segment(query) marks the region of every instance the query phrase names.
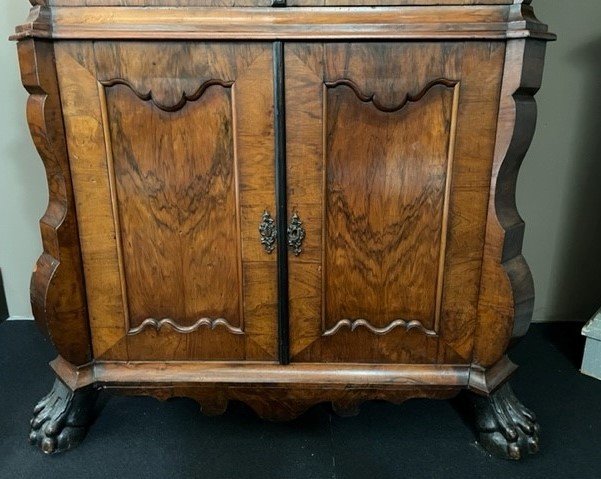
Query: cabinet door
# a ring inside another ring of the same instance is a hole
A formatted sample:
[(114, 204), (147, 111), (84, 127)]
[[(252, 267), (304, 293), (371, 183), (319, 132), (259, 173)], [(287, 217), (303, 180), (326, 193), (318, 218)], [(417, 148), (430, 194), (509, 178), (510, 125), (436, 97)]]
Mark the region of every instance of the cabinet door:
[(264, 211), (275, 212), (274, 189), (272, 52), (270, 44), (157, 42), (67, 42), (57, 45), (58, 70), (78, 217), (95, 358), (117, 360), (276, 360), (276, 257), (263, 249), (258, 229)]
[(290, 324), (292, 361), (394, 362), (411, 363), (469, 363), (473, 344), (490, 179), (504, 51), (502, 42), (440, 42), (432, 43), (373, 43), (287, 44), (285, 49), (286, 87), (288, 198), (289, 215), (297, 214), (306, 230), (302, 253), (290, 256)]

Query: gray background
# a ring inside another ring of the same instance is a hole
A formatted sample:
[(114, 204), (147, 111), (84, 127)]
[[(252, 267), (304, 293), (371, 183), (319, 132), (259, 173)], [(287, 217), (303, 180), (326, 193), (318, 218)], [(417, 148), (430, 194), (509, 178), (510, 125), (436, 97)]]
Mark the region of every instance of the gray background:
[[(537, 98), (539, 106), (539, 124), (532, 146), (526, 158), (518, 184), (518, 207), (527, 224), (524, 253), (533, 271), (537, 293), (534, 321), (585, 320), (601, 305), (601, 210), (601, 189), (598, 185), (601, 174), (601, 133), (599, 124), (601, 107), (601, 0), (534, 0), (537, 17), (545, 21), (559, 37), (559, 42), (549, 44), (543, 87)], [(41, 251), (37, 221), (46, 209), (47, 189), (43, 168), (30, 139), (25, 118), (26, 93), (20, 85), (15, 45), (5, 40), (17, 25), (26, 18), (29, 6), (27, 0), (12, 0), (0, 19), (0, 123), (0, 263), (3, 273), (9, 309), (13, 318), (31, 317), (28, 293), (31, 268)]]

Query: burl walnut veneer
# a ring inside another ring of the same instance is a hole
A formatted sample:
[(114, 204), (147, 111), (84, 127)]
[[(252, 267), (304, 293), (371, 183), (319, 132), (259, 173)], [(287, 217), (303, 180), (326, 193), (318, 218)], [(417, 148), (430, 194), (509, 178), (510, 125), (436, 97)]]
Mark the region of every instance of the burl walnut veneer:
[(30, 439), (48, 453), (74, 448), (85, 435), (99, 388), (158, 397), (186, 396), (196, 399), (207, 414), (223, 413), (229, 400), (245, 401), (262, 417), (283, 420), (295, 417), (315, 403), (327, 401), (341, 414), (354, 413), (365, 400), (382, 399), (398, 403), (414, 397), (449, 398), (467, 388), (482, 446), (500, 455), (516, 459), (538, 449), (538, 426), (533, 415), (517, 400), (506, 381), (517, 367), (504, 355), (512, 342), (526, 333), (533, 308), (533, 282), (521, 252), (524, 225), (516, 210), (514, 197), (517, 173), (533, 134), (537, 109), (533, 97), (540, 86), (546, 42), (555, 38), (535, 16), (528, 0), (288, 0), (104, 0), (34, 0), (29, 19), (16, 30), (23, 83), (30, 94), (27, 111), (31, 133), (47, 170), (50, 202), (41, 223), (44, 251), (33, 274), (31, 294), (35, 317), (60, 354), (51, 364), (58, 378), (53, 389), (35, 408)]

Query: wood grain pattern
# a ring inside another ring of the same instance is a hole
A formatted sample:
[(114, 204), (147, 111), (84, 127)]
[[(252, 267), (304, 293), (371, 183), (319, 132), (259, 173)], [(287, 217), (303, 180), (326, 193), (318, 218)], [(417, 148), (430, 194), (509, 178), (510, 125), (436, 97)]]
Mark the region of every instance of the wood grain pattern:
[[(304, 253), (290, 260), (291, 320), (292, 354), (296, 361), (339, 361), (469, 362), (475, 325), (489, 177), (492, 157), (503, 46), (484, 44), (425, 44), (421, 45), (352, 43), (327, 45), (287, 44), (287, 89), (296, 93), (287, 102), (288, 126), (289, 197), (290, 211), (299, 210), (307, 229)], [(412, 328), (389, 328), (391, 324), (420, 325)], [(420, 61), (425, 57), (445, 60), (427, 63)], [(352, 328), (352, 324), (371, 326), (367, 328)]]
[[(313, 405), (323, 402), (333, 402), (336, 409), (346, 411), (357, 408), (363, 402), (376, 399), (399, 403), (411, 398), (420, 397), (448, 398), (457, 394), (467, 383), (470, 373), (470, 366), (440, 365), (373, 365), (339, 364), (334, 367), (323, 364), (293, 364), (284, 366), (257, 362), (170, 362), (163, 364), (148, 362), (100, 362), (83, 368), (76, 368), (58, 357), (51, 365), (58, 377), (73, 389), (84, 388), (90, 385), (116, 390), (121, 393), (153, 396), (160, 399), (185, 396), (195, 399), (201, 404), (204, 413), (219, 414), (224, 412), (230, 400), (244, 401), (261, 417), (272, 420), (290, 420), (301, 414)], [(198, 382), (199, 377), (203, 377), (203, 383)]]
[[(56, 402), (47, 416), (37, 405), (30, 440), (47, 451), (71, 448), (82, 439), (87, 425), (64, 423), (60, 410), (81, 410), (86, 424), (92, 403), (86, 393), (102, 388), (157, 397), (187, 396), (196, 399), (207, 414), (222, 414), (231, 399), (246, 402), (262, 417), (279, 420), (294, 418), (313, 405), (327, 400), (339, 414), (355, 414), (364, 400), (379, 399), (397, 402), (414, 397), (448, 398), (465, 388), (485, 397), (475, 400), (481, 444), (505, 457), (518, 457), (539, 447), (535, 417), (518, 402), (506, 381), (517, 368), (506, 356), (507, 346), (527, 330), (532, 310), (532, 279), (521, 252), (524, 225), (515, 207), (515, 185), (519, 167), (532, 137), (536, 115), (533, 96), (540, 86), (546, 40), (555, 39), (525, 0), (288, 0), (288, 8), (270, 8), (268, 0), (29, 0), (33, 7), (25, 24), (16, 28), (23, 81), (30, 94), (27, 121), (48, 173), (50, 203), (41, 224), (44, 250), (32, 279), (32, 300), (36, 317), (61, 354), (52, 364), (59, 381), (48, 397)], [(268, 254), (258, 228), (265, 211), (273, 213), (279, 229), (278, 254)], [(296, 213), (306, 233), (300, 250), (287, 251), (286, 227)], [(277, 334), (290, 326), (290, 348)], [(55, 441), (50, 429), (69, 441)], [(289, 353), (292, 364), (278, 364)]]
[(62, 380), (74, 389), (81, 388), (96, 382), (103, 385), (117, 385), (130, 386), (137, 382), (136, 378), (148, 386), (163, 387), (170, 384), (176, 384), (180, 386), (193, 386), (200, 375), (205, 378), (208, 385), (247, 385), (260, 384), (282, 387), (291, 384), (312, 388), (344, 388), (347, 384), (356, 387), (386, 387), (391, 388), (408, 387), (415, 384), (443, 387), (466, 386), (471, 365), (353, 364), (340, 363), (335, 365), (319, 363), (302, 363), (286, 365), (256, 361), (216, 361), (206, 362), (184, 361), (173, 361), (166, 363), (143, 361), (122, 362), (118, 361), (98, 361), (77, 368), (59, 356), (49, 364)]
[[(271, 6), (271, 1), (253, 0), (29, 0), (32, 5), (79, 6), (109, 5), (122, 6), (175, 6), (179, 7), (194, 6), (262, 6), (260, 5)], [(478, 5), (529, 4), (531, 0), (366, 0), (362, 0), (357, 4), (362, 5), (465, 5)], [(286, 4), (292, 6), (297, 5), (302, 6), (313, 5), (318, 6), (333, 5), (337, 3), (351, 5), (354, 0), (288, 0)]]
[(30, 292), (33, 312), (37, 323), (48, 336), (60, 354), (75, 365), (88, 363), (92, 357), (89, 328), (76, 214), (65, 137), (58, 84), (54, 62), (54, 46), (48, 43), (30, 40), (19, 43), (18, 48), (22, 82), (30, 95), (27, 105), (27, 119), (32, 137), (46, 169), (49, 194), (48, 208), (39, 223), (44, 251), (38, 260), (32, 276)]
[(26, 23), (18, 27), (13, 39), (35, 37), (65, 40), (149, 39), (210, 40), (249, 40), (356, 39), (446, 39), (461, 40), (478, 39), (505, 40), (509, 38), (536, 38), (551, 40), (556, 38), (547, 31), (547, 26), (537, 20), (529, 6), (517, 4), (513, 5), (433, 6), (407, 6), (372, 8), (337, 7), (333, 8), (309, 7), (266, 8), (188, 7), (172, 8), (111, 6), (34, 7)]
[[(152, 358), (157, 359), (272, 359), (275, 354), (275, 291), (270, 285), (275, 278), (275, 258), (262, 252), (257, 230), (263, 209), (274, 209), (273, 146), (266, 141), (272, 133), (271, 108), (272, 102), (271, 85), (259, 84), (270, 66), (270, 49), (260, 45), (192, 45), (96, 44), (93, 53), (73, 44), (64, 48), (64, 71), (66, 124), (69, 130), (82, 122), (76, 106), (100, 122), (99, 137), (104, 138), (105, 148), (98, 150), (98, 172), (105, 170), (102, 176), (86, 176), (89, 168), (74, 167), (79, 188), (82, 229), (88, 232), (83, 248), (87, 274), (99, 293), (90, 299), (100, 320), (92, 325), (97, 356), (118, 359)], [(85, 143), (74, 133), (73, 155), (80, 156), (97, 146)], [(137, 62), (143, 50), (156, 49), (153, 63)], [(177, 79), (168, 75), (177, 64)], [(103, 116), (103, 92), (106, 99), (106, 112)], [(110, 294), (112, 305), (103, 299)], [(259, 115), (264, 126), (254, 119)]]
[[(441, 246), (443, 216), (447, 176), (453, 106), (453, 91), (431, 82), (416, 95), (407, 94), (400, 102), (381, 105), (372, 95), (361, 97), (351, 88), (339, 88), (340, 82), (327, 82), (328, 90), (325, 120), (327, 124), (325, 206), (326, 247), (324, 252), (325, 284), (324, 326), (329, 329), (344, 318), (364, 318), (377, 328), (384, 328), (397, 319), (419, 322), (429, 330), (435, 327), (438, 268)], [(407, 103), (406, 99), (413, 99), (414, 104)]]
[(537, 41), (515, 41), (508, 44), (504, 77), (501, 95), (495, 153), (490, 193), (489, 210), (478, 313), (479, 318), (474, 358), (475, 363), (488, 368), (500, 360), (512, 339), (516, 340), (525, 334), (530, 324), (534, 301), (534, 289), (531, 273), (521, 251), (525, 224), (518, 213), (515, 201), (516, 186), (519, 169), (531, 142), (536, 124), (537, 110), (534, 96), (541, 86), (546, 43)]
[[(203, 316), (223, 318), (235, 327), (242, 328), (240, 285), (242, 278), (240, 251), (239, 214), (236, 179), (238, 175), (234, 147), (231, 94), (228, 87), (217, 85), (208, 89), (202, 97), (178, 111), (163, 112), (147, 103), (140, 102), (126, 86), (117, 86), (107, 89), (108, 123), (105, 128), (110, 133), (115, 166), (116, 190), (111, 192), (116, 198), (117, 211), (113, 214), (120, 217), (120, 233), (123, 250), (123, 266), (127, 288), (127, 305), (130, 328), (136, 327), (148, 318), (170, 318), (182, 326), (190, 325)], [(139, 140), (142, 131), (150, 132), (143, 142)]]

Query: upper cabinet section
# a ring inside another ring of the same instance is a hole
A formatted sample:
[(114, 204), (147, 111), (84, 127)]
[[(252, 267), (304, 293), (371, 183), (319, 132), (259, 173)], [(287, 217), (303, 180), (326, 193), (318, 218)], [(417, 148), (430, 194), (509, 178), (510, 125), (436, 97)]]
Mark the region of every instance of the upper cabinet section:
[(31, 37), (67, 40), (126, 40), (130, 39), (175, 40), (401, 40), (427, 39), (438, 40), (501, 40), (521, 38), (555, 39), (546, 26), (536, 18), (528, 0), (403, 0), (30, 0), (34, 5), (25, 24), (17, 27), (13, 40)]

